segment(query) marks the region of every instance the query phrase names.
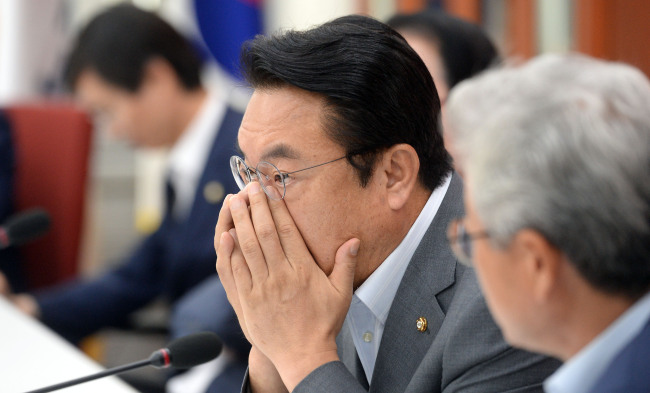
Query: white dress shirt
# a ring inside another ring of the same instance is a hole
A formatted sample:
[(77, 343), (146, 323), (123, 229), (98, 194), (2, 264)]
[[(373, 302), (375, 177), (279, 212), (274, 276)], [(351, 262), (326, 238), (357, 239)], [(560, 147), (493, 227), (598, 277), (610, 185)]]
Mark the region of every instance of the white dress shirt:
[(226, 101), (221, 95), (214, 91), (208, 93), (198, 113), (192, 120), (170, 152), (167, 163), (167, 175), (175, 191), (175, 200), (172, 213), (175, 219), (180, 221), (187, 217), (193, 204), (198, 185), (215, 139), (226, 111)]
[(355, 347), (361, 361), (367, 380), (371, 381), (384, 327), (390, 308), (408, 264), (433, 220), (440, 206), (450, 184), (451, 176), (448, 176), (441, 186), (433, 191), (423, 209), (405, 237), (398, 246), (355, 292), (347, 316)]
[[(174, 189), (175, 199), (172, 214), (176, 220), (180, 221), (188, 217), (196, 195), (198, 185), (205, 168), (207, 160), (227, 109), (226, 98), (217, 91), (209, 91), (207, 96), (201, 108), (170, 152), (167, 163), (167, 173)], [(170, 378), (166, 386), (166, 392), (171, 393), (197, 393), (204, 392), (216, 376), (234, 359), (234, 355), (225, 347), (220, 356), (211, 361), (193, 368), (185, 373)]]
[(585, 393), (591, 389), (618, 353), (626, 347), (641, 331), (650, 318), (650, 293), (645, 295), (600, 334), (545, 381), (544, 386), (546, 393)]

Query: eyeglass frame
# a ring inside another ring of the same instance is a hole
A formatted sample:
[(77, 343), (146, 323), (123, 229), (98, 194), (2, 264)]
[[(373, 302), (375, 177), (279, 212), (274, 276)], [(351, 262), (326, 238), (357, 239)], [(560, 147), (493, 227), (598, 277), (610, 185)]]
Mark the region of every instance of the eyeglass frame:
[[(296, 173), (319, 167), (347, 158), (349, 155), (347, 154), (343, 156), (326, 162), (289, 172), (284, 172), (280, 170), (272, 163), (265, 161), (258, 162), (254, 169), (254, 174), (262, 189), (269, 198), (275, 200), (283, 200), (286, 194), (286, 186), (290, 182), (286, 181), (291, 179), (289, 176)], [(230, 163), (231, 171), (236, 182), (241, 191), (248, 184), (253, 181), (253, 169), (247, 165), (245, 161), (241, 156), (233, 155), (230, 159)], [(259, 164), (268, 164), (281, 176), (282, 186), (282, 193), (279, 199), (276, 198), (270, 194), (263, 182), (259, 182), (260, 176), (264, 175), (258, 170)], [(239, 170), (236, 170), (235, 163), (236, 161), (240, 161), (244, 166), (247, 174), (248, 182), (246, 183), (245, 179), (239, 174)], [(243, 183), (243, 188), (239, 181), (240, 179)]]
[(447, 233), (447, 238), (451, 248), (458, 261), (464, 265), (472, 267), (473, 263), (473, 247), (472, 242), (476, 240), (488, 238), (492, 235), (489, 232), (484, 230), (472, 233), (467, 232), (464, 222), (464, 218), (456, 218), (449, 222)]

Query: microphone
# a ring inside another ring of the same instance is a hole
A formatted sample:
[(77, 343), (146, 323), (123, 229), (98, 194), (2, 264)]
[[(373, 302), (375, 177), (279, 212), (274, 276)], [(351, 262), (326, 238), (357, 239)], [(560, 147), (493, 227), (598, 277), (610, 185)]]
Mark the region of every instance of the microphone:
[(49, 214), (44, 210), (40, 208), (36, 208), (15, 214), (6, 220), (0, 227), (0, 250), (15, 245), (20, 245), (37, 238), (46, 233), (49, 229), (51, 220)]
[(25, 393), (44, 393), (53, 391), (112, 375), (148, 365), (158, 368), (165, 368), (170, 367), (178, 369), (184, 369), (193, 367), (197, 365), (205, 363), (217, 357), (220, 353), (222, 349), (222, 342), (216, 334), (209, 332), (200, 332), (193, 334), (184, 336), (172, 341), (167, 347), (153, 352), (148, 359), (109, 369), (95, 374), (42, 388), (30, 391)]

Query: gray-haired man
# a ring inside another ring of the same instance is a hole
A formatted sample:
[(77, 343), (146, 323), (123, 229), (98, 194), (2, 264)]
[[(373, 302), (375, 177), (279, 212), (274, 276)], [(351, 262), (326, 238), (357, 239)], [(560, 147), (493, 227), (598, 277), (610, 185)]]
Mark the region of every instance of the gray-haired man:
[(544, 383), (547, 393), (616, 392), (650, 392), (650, 202), (650, 83), (642, 73), (629, 66), (570, 55), (540, 57), (523, 66), (491, 72), (459, 86), (450, 97), (448, 124), (457, 144), (466, 182), (466, 217), (450, 226), (450, 238), (462, 259), (473, 261), (490, 310), (510, 344), (556, 356), (568, 362)]

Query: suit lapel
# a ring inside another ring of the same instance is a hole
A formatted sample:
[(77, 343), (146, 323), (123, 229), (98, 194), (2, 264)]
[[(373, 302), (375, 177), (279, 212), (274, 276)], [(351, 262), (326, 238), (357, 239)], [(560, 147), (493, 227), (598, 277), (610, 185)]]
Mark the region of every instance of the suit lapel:
[[(199, 220), (206, 219), (216, 222), (223, 199), (227, 193), (236, 193), (238, 189), (231, 172), (229, 164), (229, 159), (231, 155), (236, 154), (235, 148), (239, 125), (243, 115), (230, 108), (228, 108), (221, 123), (220, 128), (212, 147), (195, 193), (194, 202), (190, 214), (186, 223), (195, 223)], [(206, 187), (209, 183), (218, 184), (223, 187), (223, 196), (217, 200), (213, 201), (206, 200)], [(202, 228), (202, 226), (191, 225)]]
[[(436, 296), (455, 283), (456, 260), (447, 244), (446, 231), (450, 220), (462, 214), (462, 184), (455, 173), (448, 190), (432, 224), (423, 238), (410, 263), (401, 282), (388, 315), (381, 342), (371, 384), (371, 391), (404, 391), (414, 372), (433, 342), (445, 316), (448, 305)], [(420, 317), (426, 318), (428, 327), (425, 332), (418, 331), (416, 324)]]

